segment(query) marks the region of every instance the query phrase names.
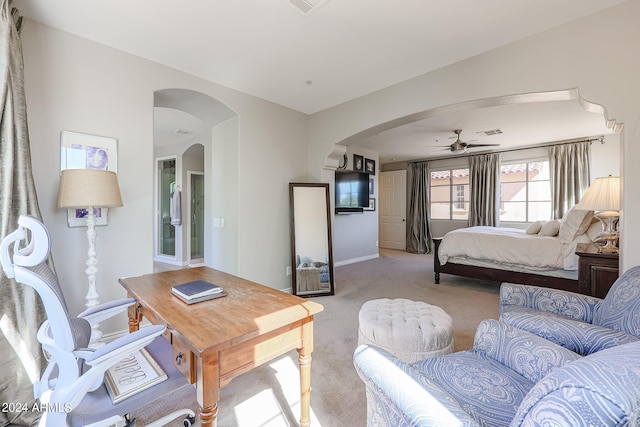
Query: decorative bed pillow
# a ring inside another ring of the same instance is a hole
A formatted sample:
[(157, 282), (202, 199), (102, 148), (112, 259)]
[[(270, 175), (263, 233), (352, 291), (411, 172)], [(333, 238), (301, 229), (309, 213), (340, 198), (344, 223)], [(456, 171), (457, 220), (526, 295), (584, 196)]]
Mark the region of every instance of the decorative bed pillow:
[(540, 231), (545, 222), (546, 221), (540, 220), (532, 223), (526, 230), (526, 234), (538, 234)]
[(593, 211), (580, 210), (575, 208), (575, 206), (568, 210), (561, 221), (559, 236), (562, 243), (568, 243), (574, 240), (578, 236), (585, 233), (591, 224), (594, 215)]
[(558, 235), (559, 232), (561, 227), (560, 222), (559, 220), (552, 220), (544, 223), (541, 228), (538, 234), (542, 236), (550, 236), (552, 237)]

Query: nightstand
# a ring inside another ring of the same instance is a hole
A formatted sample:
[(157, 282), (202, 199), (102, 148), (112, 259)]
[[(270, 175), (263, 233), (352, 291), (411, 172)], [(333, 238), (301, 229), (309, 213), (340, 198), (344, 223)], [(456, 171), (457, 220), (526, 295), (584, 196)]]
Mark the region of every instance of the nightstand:
[(598, 253), (597, 245), (591, 244), (578, 244), (576, 248), (576, 253), (579, 257), (578, 276), (578, 288), (580, 293), (593, 296), (600, 298), (604, 298), (612, 285), (618, 277), (619, 273), (619, 254), (614, 254)]

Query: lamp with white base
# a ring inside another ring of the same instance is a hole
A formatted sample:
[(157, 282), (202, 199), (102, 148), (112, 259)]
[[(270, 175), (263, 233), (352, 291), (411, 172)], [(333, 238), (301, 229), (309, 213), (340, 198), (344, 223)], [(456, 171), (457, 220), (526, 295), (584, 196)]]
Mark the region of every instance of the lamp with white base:
[(599, 253), (618, 253), (619, 251), (615, 244), (619, 236), (617, 231), (614, 227), (615, 221), (619, 218), (621, 185), (619, 176), (610, 176), (604, 177), (596, 178), (584, 195), (576, 207), (576, 209), (587, 210), (592, 210), (597, 213), (594, 215), (602, 222), (603, 230), (600, 235), (605, 240), (606, 244), (598, 247)]
[[(87, 209), (86, 219), (87, 229), (86, 233), (89, 245), (86, 264), (87, 268), (85, 272), (89, 281), (85, 307), (90, 308), (99, 304), (99, 295), (96, 288), (96, 277), (98, 270), (97, 266), (98, 262), (95, 247), (96, 229), (96, 218), (94, 208), (122, 207), (123, 205), (116, 174), (111, 171), (92, 169), (70, 169), (62, 171), (59, 188), (57, 208)], [(91, 343), (93, 347), (100, 345), (102, 334), (97, 323), (92, 326)]]

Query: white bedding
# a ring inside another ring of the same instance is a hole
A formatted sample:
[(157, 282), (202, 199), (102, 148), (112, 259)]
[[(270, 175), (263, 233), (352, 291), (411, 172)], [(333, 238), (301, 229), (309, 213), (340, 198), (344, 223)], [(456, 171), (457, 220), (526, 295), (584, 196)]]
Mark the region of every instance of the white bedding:
[(552, 237), (526, 234), (525, 230), (501, 227), (478, 226), (455, 230), (446, 234), (442, 240), (438, 252), (440, 264), (446, 264), (450, 258), (464, 258), (488, 261), (501, 264), (524, 266), (530, 269), (543, 271), (556, 269), (577, 270), (578, 258), (575, 254), (576, 245), (582, 242), (586, 243), (591, 241), (584, 233), (568, 243), (562, 243), (558, 237)]

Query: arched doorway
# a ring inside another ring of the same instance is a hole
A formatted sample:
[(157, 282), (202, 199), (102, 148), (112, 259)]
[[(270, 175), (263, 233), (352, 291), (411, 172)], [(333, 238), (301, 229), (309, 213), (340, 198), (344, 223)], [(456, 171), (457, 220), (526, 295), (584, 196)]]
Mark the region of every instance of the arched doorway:
[[(218, 178), (215, 169), (218, 163), (228, 159), (214, 159), (212, 146), (216, 144), (216, 128), (237, 115), (232, 110), (219, 101), (207, 95), (184, 89), (167, 89), (154, 92), (154, 151), (156, 194), (154, 201), (154, 261), (177, 266), (204, 264), (219, 267), (214, 260), (214, 246), (213, 215), (216, 197), (213, 193)], [(223, 142), (237, 145), (237, 140)], [(234, 237), (222, 236), (225, 240)]]

